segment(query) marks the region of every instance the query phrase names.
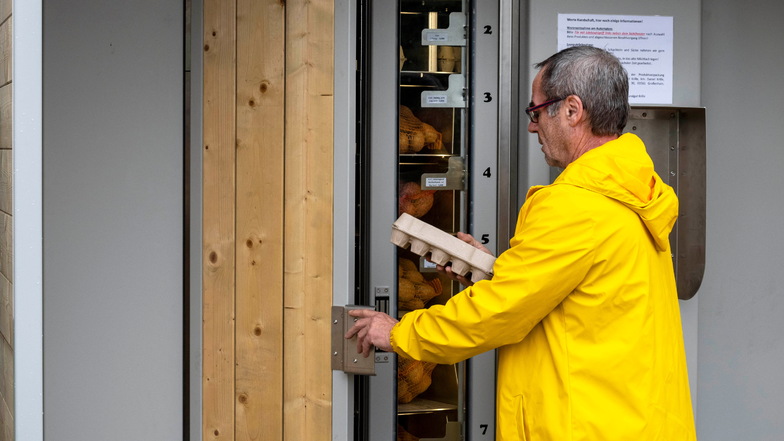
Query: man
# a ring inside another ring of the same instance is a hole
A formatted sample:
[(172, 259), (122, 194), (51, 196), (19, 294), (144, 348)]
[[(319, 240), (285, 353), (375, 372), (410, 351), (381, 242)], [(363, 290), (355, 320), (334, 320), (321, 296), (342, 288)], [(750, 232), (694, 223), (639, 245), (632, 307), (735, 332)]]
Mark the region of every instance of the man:
[[(627, 74), (615, 56), (593, 47), (569, 47), (535, 66), (540, 69), (533, 82), (528, 131), (537, 134), (548, 165), (565, 168), (552, 185), (531, 187), (523, 204), (509, 249), (497, 258), (492, 280), (481, 281), (459, 293), (445, 304), (408, 313), (399, 321), (375, 311), (351, 311), (359, 319), (346, 337), (356, 335), (363, 352), (373, 345), (410, 358), (450, 364), (498, 347), (497, 440), (510, 441), (644, 440), (681, 441), (696, 440), (688, 381), (678, 302), (668, 237), (678, 214), (677, 196), (658, 176), (641, 140), (633, 134), (622, 134), (629, 112)], [(476, 244), (472, 237), (462, 234), (463, 240)]]

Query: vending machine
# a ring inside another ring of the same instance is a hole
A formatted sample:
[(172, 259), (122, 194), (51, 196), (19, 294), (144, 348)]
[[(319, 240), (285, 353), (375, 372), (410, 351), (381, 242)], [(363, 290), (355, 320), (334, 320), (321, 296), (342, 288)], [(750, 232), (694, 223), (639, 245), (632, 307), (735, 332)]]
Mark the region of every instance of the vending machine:
[[(355, 307), (373, 308), (399, 318), (410, 311), (446, 302), (463, 288), (442, 274), (423, 256), (391, 243), (392, 225), (404, 212), (451, 235), (467, 231), (497, 255), (507, 249), (524, 189), (517, 171), (526, 158), (517, 158), (517, 144), (526, 145), (518, 113), (528, 100), (529, 83), (518, 86), (515, 79), (526, 76), (517, 66), (522, 48), (518, 3), (511, 0), (345, 0), (338, 15), (352, 20), (336, 24), (336, 77), (342, 90), (336, 90), (335, 98), (348, 96), (350, 100), (336, 105), (336, 125), (345, 133), (336, 137), (336, 194), (349, 193), (336, 201), (336, 300), (333, 322), (333, 368), (351, 373), (335, 376), (333, 439), (365, 441), (424, 440), (493, 440), (495, 436), (495, 351), (491, 351), (453, 365), (439, 365), (403, 359), (392, 353), (377, 351), (366, 361), (342, 340), (343, 331), (352, 324), (345, 311)], [(677, 192), (683, 204), (671, 241), (680, 299), (691, 299), (699, 287), (704, 267), (705, 193), (705, 111), (699, 108), (642, 106), (633, 108), (627, 129), (643, 137), (658, 171)], [(339, 146), (349, 146), (345, 155)]]
[[(356, 158), (352, 174), (354, 226), (353, 304), (383, 311), (398, 319), (410, 311), (445, 303), (463, 287), (444, 275), (425, 257), (391, 243), (392, 223), (404, 212), (451, 235), (467, 231), (495, 253), (504, 250), (510, 236), (514, 192), (510, 183), (513, 158), (508, 143), (501, 145), (500, 116), (511, 107), (508, 94), (500, 95), (499, 1), (456, 0), (372, 0), (356, 3)], [(495, 351), (450, 366), (404, 359), (393, 353), (376, 351), (371, 362), (350, 355), (345, 362), (353, 373), (352, 415), (354, 439), (376, 441), (415, 440), (494, 440)], [(345, 314), (332, 321), (337, 324), (345, 320)]]

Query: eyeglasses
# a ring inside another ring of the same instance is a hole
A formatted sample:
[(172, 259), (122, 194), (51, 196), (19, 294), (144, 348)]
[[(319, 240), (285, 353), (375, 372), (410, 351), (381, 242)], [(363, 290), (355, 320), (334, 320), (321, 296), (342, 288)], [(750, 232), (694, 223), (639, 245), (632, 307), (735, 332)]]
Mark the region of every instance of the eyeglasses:
[(533, 102), (530, 103), (530, 107), (526, 108), (525, 112), (529, 118), (532, 123), (538, 123), (539, 114), (538, 110), (557, 102), (562, 100), (565, 98), (558, 98), (550, 100), (538, 105), (533, 105)]

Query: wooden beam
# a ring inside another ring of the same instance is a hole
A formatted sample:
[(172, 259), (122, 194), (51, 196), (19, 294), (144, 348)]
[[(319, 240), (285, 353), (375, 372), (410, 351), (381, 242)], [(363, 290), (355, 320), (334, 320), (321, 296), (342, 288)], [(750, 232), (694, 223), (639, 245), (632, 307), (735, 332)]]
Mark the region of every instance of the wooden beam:
[(237, 0), (237, 236), (236, 240), (237, 260), (236, 392), (237, 396), (236, 441), (282, 440), (283, 424), (283, 221), (285, 79), (284, 74), (285, 50), (285, 5), (280, 0)]
[(4, 340), (0, 340), (0, 396), (5, 403), (7, 404), (9, 412), (13, 417), (14, 414), (14, 403), (15, 399), (14, 382), (14, 350), (11, 344)]
[(330, 314), (332, 299), (332, 210), (333, 88), (334, 0), (288, 0), (286, 18), (286, 180), (285, 203), (286, 212), (284, 317), (286, 374), (284, 386), (284, 440), (331, 440)]
[(13, 202), (13, 159), (11, 150), (0, 149), (0, 211), (1, 211), (12, 216)]
[(0, 0), (0, 23), (5, 21), (11, 16), (12, 10), (13, 0)]
[(13, 217), (5, 213), (0, 212), (0, 274), (4, 275), (7, 280), (13, 285), (13, 261)]
[(2, 340), (5, 340), (9, 346), (13, 349), (14, 339), (14, 307), (13, 286), (4, 275), (0, 275), (0, 335), (2, 335)]
[(11, 82), (12, 78), (12, 20), (8, 19), (0, 25), (0, 85), (5, 85)]
[(234, 374), (235, 352), (234, 336), (235, 292), (235, 126), (236, 30), (235, 26), (236, 10), (234, 1), (204, 0), (203, 67), (204, 71), (203, 122), (203, 363), (203, 439), (233, 441), (235, 436), (234, 393)]
[(0, 87), (0, 149), (12, 149), (12, 133), (13, 129), (12, 120), (12, 86), (10, 83)]

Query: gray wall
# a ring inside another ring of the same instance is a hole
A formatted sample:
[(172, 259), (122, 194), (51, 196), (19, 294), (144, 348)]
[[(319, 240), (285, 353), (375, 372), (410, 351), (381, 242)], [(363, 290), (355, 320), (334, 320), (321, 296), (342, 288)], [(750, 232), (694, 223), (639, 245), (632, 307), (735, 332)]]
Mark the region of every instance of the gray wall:
[(136, 1), (102, 0), (48, 1), (44, 1), (44, 434), (47, 440), (122, 441), (182, 439), (183, 428), (183, 293), (183, 2), (179, 0)]
[(702, 100), (707, 109), (707, 254), (705, 279), (699, 294), (699, 365), (698, 430), (701, 439), (715, 441), (733, 440), (776, 441), (784, 439), (784, 286), (784, 208), (782, 192), (784, 185), (784, 115), (781, 104), (784, 100), (784, 29), (784, 3), (774, 0), (703, 0)]
[[(642, 0), (553, 0), (549, 1), (527, 1), (521, 11), (525, 28), (521, 31), (521, 74), (528, 78), (521, 78), (520, 101), (522, 106), (530, 101), (530, 84), (536, 72), (531, 65), (543, 60), (557, 51), (557, 14), (564, 13), (623, 15), (639, 15), (643, 16), (658, 15), (673, 17), (673, 106), (700, 106), (700, 54), (702, 48), (700, 34), (701, 12), (699, 0), (662, 0), (654, 2)], [(533, 185), (550, 183), (551, 170), (545, 163), (536, 136), (527, 133), (527, 124), (521, 124), (520, 131), (521, 148), (520, 157), (520, 178), (518, 195), (524, 199), (527, 188)], [(698, 383), (698, 309), (701, 295), (680, 303), (684, 337), (689, 369), (689, 376), (695, 410), (697, 406), (696, 398), (699, 392)]]
[[(523, 39), (528, 39), (520, 54), (523, 66), (542, 59), (556, 50), (556, 16), (558, 12), (674, 16), (675, 57), (674, 105), (707, 107), (707, 198), (706, 269), (702, 287), (694, 299), (681, 303), (699, 439), (713, 441), (738, 440), (771, 441), (784, 439), (784, 275), (784, 235), (781, 231), (784, 208), (781, 192), (784, 187), (784, 112), (780, 111), (784, 96), (783, 73), (784, 69), (784, 3), (773, 0), (736, 1), (732, 0), (643, 1), (562, 0), (545, 2), (525, 1)], [(536, 140), (529, 137), (526, 154), (522, 155), (521, 188), (548, 181), (549, 171), (542, 163)], [(528, 103), (530, 77), (521, 79), (521, 103)], [(525, 149), (526, 134), (521, 135)]]

